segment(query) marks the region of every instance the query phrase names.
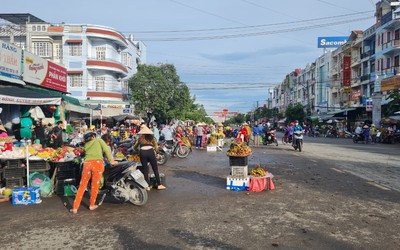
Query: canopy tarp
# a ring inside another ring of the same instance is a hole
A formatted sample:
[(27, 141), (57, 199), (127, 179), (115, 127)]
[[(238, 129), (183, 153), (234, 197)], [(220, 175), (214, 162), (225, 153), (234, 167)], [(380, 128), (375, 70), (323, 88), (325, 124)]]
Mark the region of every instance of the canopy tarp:
[(117, 121), (121, 121), (127, 119), (132, 120), (136, 120), (134, 119), (140, 120), (140, 118), (136, 116), (130, 115), (120, 115), (116, 116), (112, 116), (112, 118), (113, 118)]
[(355, 108), (348, 108), (344, 109), (333, 111), (326, 113), (329, 115), (334, 115), (348, 111), (353, 111), (357, 109)]
[(39, 93), (28, 88), (24, 87), (15, 86), (7, 85), (0, 85), (0, 103), (5, 104), (29, 105), (61, 105), (61, 98), (48, 95), (44, 93)]

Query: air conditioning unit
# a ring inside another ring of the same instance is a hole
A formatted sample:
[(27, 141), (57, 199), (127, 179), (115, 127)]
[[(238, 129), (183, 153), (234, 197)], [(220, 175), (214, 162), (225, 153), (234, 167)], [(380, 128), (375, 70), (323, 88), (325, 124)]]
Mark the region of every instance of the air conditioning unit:
[(121, 52), (122, 51), (121, 47), (117, 47), (117, 52)]

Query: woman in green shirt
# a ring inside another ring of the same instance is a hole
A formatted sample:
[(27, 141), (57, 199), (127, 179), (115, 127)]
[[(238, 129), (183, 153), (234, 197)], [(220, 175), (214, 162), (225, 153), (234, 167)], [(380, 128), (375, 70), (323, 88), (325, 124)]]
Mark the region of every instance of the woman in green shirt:
[(96, 138), (96, 133), (92, 132), (89, 132), (84, 135), (85, 144), (84, 148), (85, 152), (84, 164), (80, 184), (76, 196), (73, 207), (70, 211), (75, 214), (77, 213), (79, 207), (84, 193), (87, 187), (88, 182), (91, 178), (91, 187), (90, 204), (89, 209), (94, 210), (99, 207), (95, 203), (97, 196), (99, 188), (99, 183), (101, 179), (102, 175), (104, 171), (104, 162), (103, 153), (105, 154), (109, 162), (113, 165), (118, 164), (112, 158), (111, 153), (107, 145), (102, 139)]

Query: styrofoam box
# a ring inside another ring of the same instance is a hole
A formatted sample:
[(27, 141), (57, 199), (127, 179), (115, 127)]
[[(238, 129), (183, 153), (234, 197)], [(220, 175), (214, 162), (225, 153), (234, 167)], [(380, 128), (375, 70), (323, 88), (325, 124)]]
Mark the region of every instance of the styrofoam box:
[(224, 139), (218, 139), (217, 142), (218, 140), (218, 145), (219, 147), (223, 147), (224, 145)]
[(217, 150), (217, 146), (207, 146), (207, 152), (216, 152)]
[(248, 176), (245, 178), (233, 178), (232, 176), (228, 176), (227, 179), (226, 189), (231, 190), (248, 190), (250, 182), (250, 177)]
[(248, 166), (231, 166), (231, 176), (234, 178), (246, 178), (248, 175)]

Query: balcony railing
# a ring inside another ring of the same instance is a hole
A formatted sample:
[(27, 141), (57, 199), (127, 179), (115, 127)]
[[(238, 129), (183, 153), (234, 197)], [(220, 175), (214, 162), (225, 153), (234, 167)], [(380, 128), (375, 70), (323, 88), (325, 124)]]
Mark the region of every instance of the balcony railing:
[(362, 78), (360, 79), (361, 81), (362, 82), (371, 80), (370, 79), (370, 74), (366, 74), (360, 77)]

